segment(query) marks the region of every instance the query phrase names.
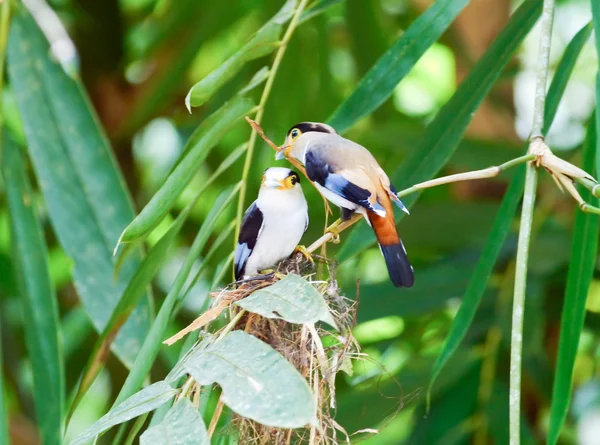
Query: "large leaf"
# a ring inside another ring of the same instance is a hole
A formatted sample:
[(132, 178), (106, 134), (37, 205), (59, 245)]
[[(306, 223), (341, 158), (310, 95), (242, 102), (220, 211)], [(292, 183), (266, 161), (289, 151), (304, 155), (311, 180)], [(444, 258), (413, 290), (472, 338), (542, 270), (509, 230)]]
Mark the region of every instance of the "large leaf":
[(283, 319), (291, 323), (306, 324), (313, 324), (319, 321), (323, 321), (336, 328), (335, 322), (322, 295), (309, 283), (301, 277), (295, 274), (289, 274), (282, 280), (270, 286), (257, 290), (247, 297), (235, 303), (250, 312), (269, 318)]
[(253, 106), (253, 102), (249, 99), (237, 96), (203, 121), (187, 142), (181, 158), (164, 183), (136, 218), (125, 229), (119, 240), (125, 243), (134, 241), (149, 233), (164, 217), (171, 208), (180, 194), (192, 179), (199, 166), (206, 158), (212, 149), (226, 133), (228, 129), (249, 112)]
[[(548, 444), (555, 444), (558, 440), (559, 435), (566, 418), (570, 404), (573, 373), (573, 368), (577, 354), (580, 337), (585, 317), (588, 292), (595, 268), (598, 245), (599, 224), (597, 215), (583, 213), (576, 208), (574, 230), (564, 304), (562, 312), (559, 344), (552, 398), (552, 402), (547, 440)], [(583, 152), (583, 169), (589, 172), (594, 172), (595, 166), (597, 143), (597, 136), (594, 123), (594, 117), (592, 117), (588, 130)], [(581, 197), (591, 204), (597, 206), (597, 201), (588, 190), (581, 190)]]
[(198, 107), (205, 103), (214, 93), (237, 73), (247, 62), (269, 54), (278, 47), (280, 35), (284, 24), (292, 17), (297, 0), (288, 0), (282, 7), (278, 13), (262, 27), (256, 33), (246, 44), (219, 67), (191, 88), (185, 100), (186, 107), (191, 111), (191, 107)]
[(164, 339), (168, 324), (174, 309), (184, 295), (183, 288), (188, 279), (194, 263), (200, 255), (216, 225), (217, 220), (234, 198), (239, 190), (242, 183), (238, 183), (236, 187), (224, 190), (217, 199), (194, 240), (188, 254), (177, 275), (174, 282), (155, 319), (132, 368), (115, 402), (117, 404), (133, 394), (141, 387), (152, 366)]
[(32, 365), (36, 414), (44, 444), (60, 444), (62, 435), (62, 421), (65, 385), (62, 352), (59, 346), (59, 323), (56, 293), (50, 279), (47, 248), (39, 221), (33, 206), (34, 196), (28, 179), (22, 154), (10, 137), (4, 136), (2, 143), (2, 175), (8, 204), (11, 223), (11, 240), (14, 264), (19, 285), (20, 298), (22, 302), (26, 341), (29, 358)]
[(140, 445), (155, 445), (159, 444), (180, 445), (210, 445), (210, 440), (202, 418), (196, 407), (195, 408), (189, 400), (184, 398), (175, 404), (167, 413), (161, 423), (145, 431), (140, 438)]
[(125, 422), (146, 413), (153, 411), (169, 401), (177, 394), (178, 390), (172, 388), (169, 384), (164, 381), (160, 381), (151, 385), (125, 400), (117, 406), (111, 410), (104, 416), (70, 442), (70, 445), (83, 445), (114, 426)]
[[(411, 152), (391, 178), (399, 190), (434, 177), (451, 157), (477, 109), (524, 38), (535, 23), (541, 12), (542, 0), (528, 0), (519, 7), (503, 30), (458, 88), (452, 98), (442, 108), (427, 128), (421, 141)], [(338, 258), (342, 261), (361, 252), (375, 242), (375, 238), (370, 227), (361, 223), (348, 237), (339, 253)], [(409, 208), (415, 203), (420, 193), (414, 193), (404, 198), (403, 201)], [(419, 281), (419, 274), (417, 270), (416, 280)], [(398, 214), (397, 221), (403, 216)]]
[[(20, 7), (13, 17), (8, 45), (8, 70), (14, 95), (20, 112), (31, 158), (53, 227), (64, 250), (74, 263), (73, 272), (74, 282), (85, 309), (97, 330), (103, 329), (124, 288), (138, 265), (138, 260), (132, 257), (124, 264), (117, 280), (113, 276), (112, 249), (124, 227), (133, 217), (132, 207), (110, 149), (91, 110), (80, 85), (65, 73), (51, 57), (48, 44), (35, 22), (27, 12)], [(114, 344), (115, 351), (126, 365), (131, 365), (149, 328), (150, 311), (145, 298), (136, 313), (120, 332)]]
[[(524, 169), (519, 166), (517, 175), (514, 176), (498, 210), (492, 229), (466, 289), (461, 306), (453, 321), (451, 328), (441, 352), (433, 366), (429, 389), (433, 385), (439, 374), (464, 338), (472, 322), (485, 291), (488, 282), (506, 239), (523, 193), (525, 177)], [(553, 121), (568, 80), (585, 41), (586, 31), (585, 26), (572, 40), (565, 50), (548, 91), (545, 112), (544, 131), (547, 132)]]
[(222, 401), (238, 414), (269, 426), (285, 428), (296, 428), (316, 423), (316, 405), (311, 391), (306, 381), (290, 363), (278, 352), (265, 343), (242, 331), (233, 331), (220, 340), (205, 348), (199, 350), (184, 362), (184, 369), (201, 385), (219, 384), (223, 388)]
[(413, 67), (425, 52), (443, 33), (450, 25), (463, 8), (468, 4), (470, 0), (438, 0), (411, 25), (377, 62), (361, 80), (354, 92), (334, 112), (328, 121), (338, 132), (343, 133), (353, 125), (361, 118), (369, 114), (380, 106), (384, 101), (390, 97), (394, 89), (401, 80)]

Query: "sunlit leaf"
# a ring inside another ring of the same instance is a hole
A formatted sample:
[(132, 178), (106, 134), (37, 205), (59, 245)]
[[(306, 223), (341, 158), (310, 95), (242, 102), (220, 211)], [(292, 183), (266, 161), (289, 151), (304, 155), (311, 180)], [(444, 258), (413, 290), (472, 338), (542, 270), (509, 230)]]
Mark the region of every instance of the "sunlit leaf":
[(104, 416), (70, 442), (70, 445), (82, 445), (87, 443), (99, 435), (112, 427), (154, 410), (158, 408), (169, 401), (177, 394), (178, 390), (172, 388), (169, 384), (164, 381), (160, 381), (151, 385), (132, 396), (128, 398), (111, 410)]
[(250, 312), (269, 318), (283, 319), (291, 323), (306, 324), (313, 324), (322, 320), (337, 329), (335, 322), (322, 295), (311, 284), (301, 277), (295, 274), (289, 274), (285, 278), (270, 286), (257, 290), (247, 297), (235, 303)]
[(255, 337), (240, 331), (235, 331), (228, 334), (222, 339), (190, 356), (184, 363), (184, 369), (199, 383), (203, 385), (219, 384), (223, 390), (222, 399), (225, 404), (238, 414), (269, 426), (285, 428), (296, 428), (316, 423), (316, 405), (311, 391), (306, 381), (290, 363), (278, 352)]
[(202, 418), (196, 407), (195, 408), (189, 400), (184, 398), (176, 403), (167, 413), (161, 423), (145, 431), (140, 438), (140, 445), (155, 445), (159, 444), (178, 445), (210, 445), (208, 434)]
[[(586, 302), (591, 281), (594, 273), (598, 248), (599, 227), (597, 215), (583, 213), (576, 208), (573, 239), (566, 287), (564, 304), (562, 312), (558, 352), (552, 397), (552, 401), (547, 438), (548, 445), (557, 443), (561, 429), (566, 419), (570, 403), (574, 366), (586, 312)], [(593, 115), (588, 128), (588, 132), (583, 151), (583, 169), (589, 172), (594, 172), (597, 152), (597, 137)], [(598, 206), (598, 200), (587, 190), (581, 189), (581, 195), (584, 200), (594, 206)]]
[(354, 91), (334, 112), (327, 122), (342, 134), (359, 120), (379, 107), (384, 101), (390, 97), (394, 89), (401, 80), (412, 68), (429, 47), (443, 34), (463, 8), (468, 4), (470, 0), (438, 0), (409, 27), (367, 73), (362, 79)]
[[(133, 216), (131, 203), (107, 142), (79, 84), (65, 73), (60, 65), (50, 58), (48, 43), (30, 15), (20, 7), (13, 16), (8, 47), (8, 71), (12, 88), (21, 116), (31, 159), (53, 228), (63, 249), (73, 261), (73, 277), (78, 294), (96, 330), (101, 331), (105, 326), (122, 292), (138, 265), (138, 259), (132, 256), (124, 264), (117, 279), (113, 277), (112, 249), (120, 233)], [(115, 352), (126, 365), (131, 365), (149, 328), (150, 312), (147, 299), (143, 299), (135, 314), (119, 333), (114, 344)]]

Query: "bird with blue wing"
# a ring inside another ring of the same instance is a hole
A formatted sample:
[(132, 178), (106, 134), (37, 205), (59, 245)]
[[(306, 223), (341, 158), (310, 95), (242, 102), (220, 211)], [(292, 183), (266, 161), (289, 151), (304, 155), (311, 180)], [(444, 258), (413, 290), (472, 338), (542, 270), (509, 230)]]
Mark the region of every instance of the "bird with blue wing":
[(297, 249), (306, 255), (305, 249), (298, 245), (309, 224), (307, 203), (300, 184), (300, 176), (291, 169), (278, 167), (271, 167), (264, 172), (258, 196), (245, 213), (241, 226), (234, 259), (235, 276), (236, 280), (255, 275), (260, 271), (270, 267), (287, 258)]
[(303, 122), (292, 127), (287, 134), (283, 149), (277, 153), (276, 159), (295, 158), (303, 164), (307, 175), (321, 193), (330, 201), (342, 209), (342, 220), (351, 218), (353, 213), (360, 213), (374, 230), (392, 282), (397, 287), (411, 287), (414, 283), (414, 272), (396, 228), (392, 202), (408, 214), (408, 211), (397, 196), (396, 192), (387, 175), (370, 152), (364, 147), (339, 135), (333, 127), (323, 123)]

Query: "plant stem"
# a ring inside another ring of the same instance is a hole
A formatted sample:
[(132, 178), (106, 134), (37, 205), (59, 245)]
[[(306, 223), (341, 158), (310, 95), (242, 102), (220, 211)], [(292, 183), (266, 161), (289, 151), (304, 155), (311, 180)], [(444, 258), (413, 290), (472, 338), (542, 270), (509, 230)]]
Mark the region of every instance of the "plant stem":
[[(288, 27), (284, 35), (276, 54), (266, 82), (258, 107), (258, 111), (254, 120), (259, 124), (262, 120), (266, 103), (268, 99), (278, 70), (292, 35), (297, 25), (301, 15), (309, 0), (301, 0), (296, 9)], [(250, 136), (245, 160), (242, 173), (242, 187), (239, 194), (236, 221), (236, 227), (234, 241), (236, 243), (239, 236), (246, 195), (247, 185), (249, 172), (257, 137), (257, 133), (253, 131)]]
[[(527, 163), (524, 195), (519, 232), (516, 263), (511, 335), (510, 369), (509, 408), (509, 445), (520, 445), (521, 390), (521, 374), (523, 331), (523, 321), (525, 304), (527, 271), (530, 240), (537, 182), (537, 168), (534, 163)], [(530, 142), (530, 151), (535, 142), (543, 139), (542, 130), (543, 126), (546, 91), (553, 18), (555, 5), (554, 0), (544, 0), (541, 22), (541, 31), (538, 54), (534, 114)]]

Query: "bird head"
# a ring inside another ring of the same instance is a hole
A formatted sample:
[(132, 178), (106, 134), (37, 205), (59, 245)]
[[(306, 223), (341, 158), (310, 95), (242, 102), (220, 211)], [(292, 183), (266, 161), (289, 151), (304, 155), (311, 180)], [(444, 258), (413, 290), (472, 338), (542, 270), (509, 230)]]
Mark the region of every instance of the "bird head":
[(276, 160), (280, 160), (285, 158), (292, 157), (301, 160), (305, 149), (306, 143), (309, 139), (310, 134), (315, 132), (320, 133), (337, 134), (336, 130), (332, 127), (323, 123), (307, 122), (303, 122), (293, 126), (287, 133), (285, 141), (283, 146), (283, 150), (277, 152), (276, 156)]
[(261, 189), (280, 190), (296, 190), (301, 192), (300, 177), (296, 172), (288, 168), (278, 167), (273, 167), (266, 169), (263, 175), (261, 185)]

